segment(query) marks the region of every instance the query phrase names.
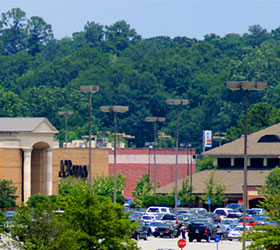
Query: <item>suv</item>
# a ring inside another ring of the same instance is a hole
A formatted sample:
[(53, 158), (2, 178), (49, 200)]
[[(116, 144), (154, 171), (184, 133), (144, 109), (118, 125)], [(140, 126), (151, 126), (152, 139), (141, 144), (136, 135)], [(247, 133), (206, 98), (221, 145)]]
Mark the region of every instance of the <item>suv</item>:
[(233, 210), (229, 208), (216, 208), (213, 213), (216, 213), (217, 214), (221, 217), (226, 217), (229, 213), (230, 212)]
[(148, 214), (160, 214), (158, 213), (164, 214), (168, 214), (173, 213), (172, 208), (164, 207), (154, 206), (150, 206), (152, 207), (148, 207), (145, 213)]
[(243, 209), (243, 204), (234, 203), (230, 203), (226, 205), (226, 208), (229, 208), (237, 212), (241, 212)]

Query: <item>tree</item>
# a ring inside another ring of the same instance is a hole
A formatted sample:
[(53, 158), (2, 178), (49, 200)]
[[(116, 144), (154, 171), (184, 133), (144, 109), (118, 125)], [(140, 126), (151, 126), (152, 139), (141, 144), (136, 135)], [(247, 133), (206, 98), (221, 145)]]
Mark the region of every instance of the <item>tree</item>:
[(18, 8), (14, 8), (12, 9), (6, 13), (2, 13), (0, 23), (0, 39), (3, 43), (4, 47), (4, 54), (7, 55), (14, 54), (21, 50), (25, 49), (26, 45), (25, 43), (26, 39), (25, 26), (26, 16), (25, 12), (22, 11)]
[(67, 195), (63, 196), (59, 202), (60, 206), (64, 211), (63, 216), (72, 226), (70, 227), (81, 233), (77, 241), (83, 244), (83, 249), (132, 249), (137, 249), (135, 242), (130, 239), (131, 233), (133, 226), (124, 213), (124, 208), (120, 204), (114, 203), (107, 199), (100, 200), (97, 195), (90, 191), (87, 183), (80, 183), (72, 187), (72, 192)]
[[(258, 131), (274, 124), (275, 124), (280, 121), (280, 111), (267, 103), (259, 103), (252, 105), (248, 110), (248, 134)], [(237, 127), (232, 127), (227, 131), (227, 135), (226, 138), (230, 140), (234, 140), (240, 137), (244, 132), (244, 122), (245, 116), (243, 113), (240, 117), (239, 121), (237, 123)]]
[(205, 155), (201, 157), (203, 158), (199, 160), (197, 164), (198, 166), (198, 171), (202, 171), (208, 169), (213, 169), (214, 167), (212, 162), (212, 158), (209, 156), (205, 156)]
[(51, 25), (47, 24), (41, 17), (31, 17), (27, 22), (26, 31), (27, 29), (27, 46), (28, 52), (32, 55), (34, 55), (42, 50), (43, 47), (48, 44), (49, 41), (53, 39), (53, 34), (52, 30)]
[(209, 198), (211, 199), (211, 203), (210, 207), (220, 206), (223, 205), (226, 200), (227, 200), (224, 195), (224, 191), (226, 190), (226, 186), (223, 184), (218, 183), (214, 183), (214, 178), (215, 172), (212, 170), (210, 173), (209, 179), (208, 180), (204, 180), (206, 187), (204, 190), (204, 195), (201, 196), (201, 198), (204, 202), (204, 204), (208, 204), (208, 202), (207, 202)]
[[(92, 191), (99, 196), (108, 197), (113, 201), (114, 187), (114, 175), (109, 175), (111, 176), (104, 176), (98, 177), (93, 179), (92, 186)], [(123, 197), (123, 193), (125, 185), (125, 177), (123, 177), (119, 172), (116, 177), (117, 179), (117, 187), (116, 191), (117, 197), (117, 202), (121, 204), (125, 204), (125, 198)]]
[[(135, 225), (131, 223), (124, 212), (123, 206), (112, 202), (108, 199), (101, 199), (90, 190), (87, 183), (79, 181), (65, 187), (61, 186), (63, 195), (58, 195), (55, 202), (44, 201), (41, 203), (37, 203), (35, 207), (30, 204), (23, 204), (17, 212), (15, 218), (15, 223), (12, 232), (13, 238), (23, 243), (22, 248), (30, 250), (45, 249), (67, 249), (71, 250), (86, 249), (102, 249), (133, 250), (138, 249), (136, 245), (135, 241), (131, 240), (131, 230)], [(58, 214), (57, 209), (61, 210)]]
[(18, 197), (16, 194), (17, 187), (12, 186), (13, 182), (9, 180), (1, 180), (0, 183), (0, 208), (14, 207), (16, 204), (16, 200)]
[(274, 220), (278, 225), (277, 227), (273, 227), (268, 225), (262, 226), (254, 226), (254, 230), (250, 231), (246, 231), (244, 236), (243, 236), (242, 240), (249, 240), (252, 242), (246, 248), (251, 250), (268, 249), (275, 249), (275, 246), (280, 247), (280, 232), (279, 228), (280, 224), (280, 214), (279, 210), (280, 204), (280, 187), (279, 183), (280, 177), (280, 167), (275, 167), (277, 168), (272, 169), (266, 178), (265, 184), (263, 188), (258, 191), (265, 196), (264, 201), (260, 203), (260, 206), (266, 209), (267, 213), (265, 214), (269, 216), (270, 220)]
[(192, 191), (192, 186), (190, 186), (189, 181), (189, 177), (185, 177), (182, 182), (182, 186), (181, 189), (178, 190), (178, 198), (181, 202), (181, 206), (183, 207), (185, 206), (189, 206), (194, 203), (195, 197), (191, 195)]
[(136, 184), (135, 188), (135, 192), (132, 192), (134, 199), (135, 208), (136, 207), (144, 207), (144, 205), (145, 197), (152, 194), (153, 184), (150, 183), (150, 177), (148, 173), (147, 173), (142, 176), (142, 177)]

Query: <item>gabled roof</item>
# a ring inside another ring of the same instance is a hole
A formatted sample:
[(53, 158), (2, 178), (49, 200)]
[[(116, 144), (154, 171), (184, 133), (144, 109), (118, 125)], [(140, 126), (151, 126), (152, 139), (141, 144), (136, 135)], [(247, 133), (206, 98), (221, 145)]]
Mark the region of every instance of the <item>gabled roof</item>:
[[(226, 185), (225, 194), (243, 194), (243, 170), (216, 170), (214, 176), (214, 183), (217, 183)], [(213, 170), (205, 170), (200, 172), (199, 172), (192, 175), (193, 194), (203, 194), (206, 187), (205, 180), (209, 180), (210, 174)], [(266, 177), (271, 170), (248, 170), (248, 176), (247, 180), (248, 182), (248, 186), (263, 186), (265, 182)], [(157, 193), (163, 194), (167, 194), (172, 192), (175, 187), (174, 182), (165, 186), (161, 187), (157, 189)], [(178, 180), (178, 189), (181, 189), (183, 179)]]
[(18, 117), (14, 118), (10, 117), (4, 117), (0, 118), (0, 133), (23, 132), (43, 132), (41, 131), (40, 130), (40, 126), (44, 131), (45, 132), (56, 133), (58, 132), (54, 126), (45, 118), (35, 118), (23, 117), (25, 118)]
[[(247, 154), (253, 156), (260, 155), (258, 156), (271, 155), (269, 156), (275, 155), (280, 156), (280, 142), (258, 142), (258, 140), (264, 136), (269, 135), (273, 135), (280, 136), (280, 123), (279, 123), (264, 129), (248, 135), (247, 140)], [(244, 138), (242, 137), (232, 142), (228, 143), (221, 146), (207, 151), (202, 154), (212, 156), (240, 156), (244, 154)]]

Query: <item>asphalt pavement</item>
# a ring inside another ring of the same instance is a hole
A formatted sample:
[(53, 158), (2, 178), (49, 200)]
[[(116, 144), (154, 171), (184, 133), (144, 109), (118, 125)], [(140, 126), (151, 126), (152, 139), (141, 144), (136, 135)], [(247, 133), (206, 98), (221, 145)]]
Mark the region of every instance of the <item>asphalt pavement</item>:
[[(186, 245), (183, 249), (184, 250), (241, 250), (242, 248), (242, 243), (238, 241), (232, 241), (224, 240), (217, 243), (212, 240), (209, 244), (205, 241), (197, 242), (196, 241), (192, 242), (191, 243), (187, 241)], [(150, 236), (147, 241), (142, 240), (138, 240), (137, 242), (138, 248), (139, 246), (141, 250), (179, 250), (183, 248), (178, 247), (177, 243), (180, 238), (175, 238), (171, 239), (167, 238), (155, 238), (152, 236)]]

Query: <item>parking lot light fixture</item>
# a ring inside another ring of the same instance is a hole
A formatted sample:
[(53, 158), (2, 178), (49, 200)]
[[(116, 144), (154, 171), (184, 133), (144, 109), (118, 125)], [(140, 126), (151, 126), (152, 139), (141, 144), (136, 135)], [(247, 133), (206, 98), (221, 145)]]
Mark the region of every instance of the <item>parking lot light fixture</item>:
[[(261, 90), (266, 88), (267, 87), (267, 83), (265, 82), (251, 81), (228, 81), (225, 86), (229, 89), (234, 91), (243, 89), (245, 92), (245, 111), (244, 132), (244, 159), (243, 180), (243, 230), (245, 233), (246, 227), (246, 223), (247, 203), (248, 203), (247, 198), (247, 146), (248, 124), (248, 91), (251, 90)], [(242, 249), (245, 250), (246, 244), (245, 246), (245, 241), (243, 241)]]
[(146, 117), (145, 120), (146, 122), (150, 122), (154, 124), (154, 143), (153, 147), (154, 151), (154, 169), (153, 173), (154, 185), (154, 196), (156, 193), (156, 184), (157, 186), (156, 179), (157, 179), (156, 176), (156, 146), (157, 127), (156, 124), (158, 122), (164, 122), (165, 120), (165, 118), (163, 117)]
[(67, 137), (68, 133), (68, 121), (67, 123), (68, 119), (68, 116), (70, 116), (74, 113), (71, 111), (60, 111), (57, 113), (61, 116), (64, 116), (65, 120), (65, 146), (67, 149), (67, 145), (68, 139)]
[(121, 106), (113, 105), (111, 106), (101, 106), (100, 109), (101, 111), (106, 113), (113, 112), (114, 116), (114, 189), (113, 200), (116, 204), (117, 198), (117, 169), (116, 164), (117, 158), (116, 160), (117, 152), (116, 138), (117, 124), (117, 113), (124, 113), (128, 111), (130, 107), (126, 106)]
[(178, 126), (179, 112), (179, 108), (184, 105), (187, 105), (189, 102), (189, 100), (185, 99), (169, 99), (165, 102), (169, 105), (172, 105), (176, 106), (176, 160), (175, 177), (175, 205), (174, 203), (175, 211), (176, 215), (177, 213), (177, 209), (178, 191), (178, 143), (179, 133)]
[(90, 124), (92, 123), (91, 119), (91, 115), (92, 111), (91, 112), (92, 100), (92, 93), (97, 93), (95, 92), (99, 91), (99, 86), (91, 85), (87, 86), (80, 86), (80, 91), (83, 93), (89, 93), (89, 187), (91, 191), (92, 183), (92, 177), (91, 160), (91, 140), (92, 139), (91, 132), (92, 132), (91, 129), (92, 125)]

